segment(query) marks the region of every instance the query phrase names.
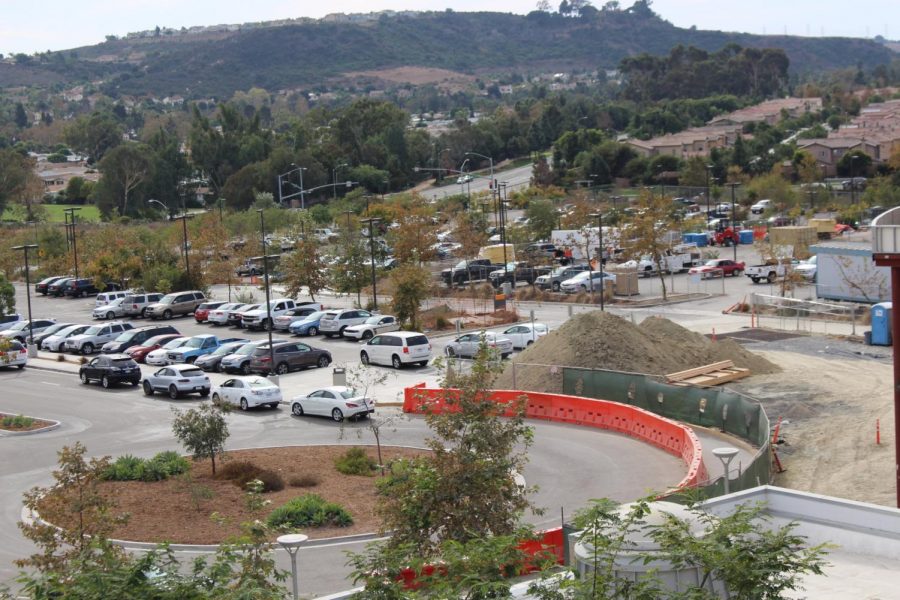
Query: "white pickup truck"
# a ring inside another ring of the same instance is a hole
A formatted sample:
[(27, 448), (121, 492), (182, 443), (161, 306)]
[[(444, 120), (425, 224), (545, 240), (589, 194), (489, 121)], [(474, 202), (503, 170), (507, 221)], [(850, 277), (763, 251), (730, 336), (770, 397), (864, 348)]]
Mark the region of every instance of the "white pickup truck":
[[(667, 273), (679, 273), (687, 271), (691, 268), (702, 264), (700, 250), (694, 245), (684, 244), (675, 247), (668, 251), (661, 262), (662, 269)], [(657, 273), (657, 265), (649, 256), (644, 256), (639, 260), (632, 260), (622, 264), (623, 267), (636, 269), (640, 275), (647, 276), (653, 275)]]
[(758, 283), (763, 280), (771, 283), (791, 272), (794, 260), (790, 259), (780, 259), (777, 263), (748, 266), (744, 269), (744, 274), (751, 279), (753, 283)]
[(270, 316), (273, 320), (296, 307), (295, 301), (290, 299), (276, 299), (269, 302), (271, 307), (268, 311), (265, 304), (260, 305), (259, 309), (248, 311), (242, 314), (242, 322), (243, 326), (249, 329), (263, 329), (268, 330), (274, 327), (274, 322), (269, 320)]

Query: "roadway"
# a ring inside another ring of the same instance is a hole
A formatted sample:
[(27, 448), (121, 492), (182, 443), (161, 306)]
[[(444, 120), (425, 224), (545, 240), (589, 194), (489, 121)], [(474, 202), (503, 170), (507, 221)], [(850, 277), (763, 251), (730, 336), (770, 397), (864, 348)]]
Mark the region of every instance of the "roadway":
[[(419, 190), (420, 195), (428, 199), (434, 200), (450, 196), (464, 194), (473, 194), (483, 192), (489, 192), (490, 171), (484, 169), (471, 173), (473, 179), (469, 182), (462, 184), (456, 183), (458, 174), (448, 175), (446, 181), (452, 181), (444, 185), (427, 187)], [(499, 182), (507, 184), (507, 193), (530, 185), (533, 167), (529, 164), (524, 166), (494, 172), (494, 178)]]

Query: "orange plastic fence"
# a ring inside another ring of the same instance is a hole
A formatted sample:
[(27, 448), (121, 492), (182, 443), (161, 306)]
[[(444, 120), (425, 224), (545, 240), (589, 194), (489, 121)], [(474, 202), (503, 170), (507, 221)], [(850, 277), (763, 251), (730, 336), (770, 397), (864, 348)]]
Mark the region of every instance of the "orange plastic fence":
[[(521, 399), (526, 400), (526, 417), (531, 418), (587, 426), (619, 432), (655, 446), (682, 459), (689, 471), (674, 489), (693, 487), (709, 478), (703, 459), (701, 443), (695, 434), (687, 426), (639, 408), (615, 402), (567, 395), (505, 390), (496, 390), (491, 393), (491, 400), (502, 406), (511, 407), (505, 413), (511, 412), (513, 406)], [(404, 389), (404, 413), (420, 413), (445, 410), (445, 398), (452, 398), (459, 391), (454, 389), (426, 388), (424, 383)]]

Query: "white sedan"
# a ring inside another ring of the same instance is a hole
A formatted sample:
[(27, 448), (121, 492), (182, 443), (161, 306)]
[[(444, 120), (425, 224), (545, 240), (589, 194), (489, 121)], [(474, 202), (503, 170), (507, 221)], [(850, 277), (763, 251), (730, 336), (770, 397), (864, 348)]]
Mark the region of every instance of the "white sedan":
[(209, 377), (197, 366), (186, 364), (176, 364), (167, 366), (144, 378), (142, 385), (145, 396), (153, 396), (155, 392), (166, 393), (173, 399), (177, 399), (180, 395), (192, 393), (199, 393), (201, 397), (206, 397), (210, 394), (211, 384)]
[(400, 327), (396, 317), (387, 315), (375, 315), (370, 317), (363, 323), (345, 328), (343, 333), (344, 337), (348, 338), (368, 340), (378, 334), (395, 331), (398, 331)]
[(145, 360), (146, 364), (157, 366), (166, 365), (168, 362), (168, 351), (179, 348), (188, 342), (192, 338), (188, 337), (177, 337), (156, 350), (154, 350), (147, 354)]
[(528, 323), (513, 326), (504, 331), (502, 335), (510, 339), (515, 349), (522, 349), (530, 345), (541, 337), (546, 336), (550, 329), (544, 323)]
[(507, 358), (513, 351), (513, 342), (507, 337), (501, 334), (489, 331), (482, 331), (462, 335), (450, 342), (445, 347), (445, 354), (451, 358), (458, 357), (473, 358), (477, 355), (483, 341), (491, 353), (499, 353), (502, 358)]
[(350, 419), (360, 417), (365, 417), (374, 412), (375, 408), (374, 400), (357, 395), (356, 391), (351, 388), (343, 386), (332, 386), (316, 390), (306, 395), (294, 397), (291, 401), (291, 412), (297, 416), (310, 415), (327, 416), (337, 422), (341, 422), (346, 418)]
[(239, 377), (227, 380), (213, 389), (212, 400), (215, 404), (222, 403), (238, 406), (244, 411), (254, 407), (265, 406), (277, 408), (282, 399), (281, 389), (266, 378), (257, 376)]

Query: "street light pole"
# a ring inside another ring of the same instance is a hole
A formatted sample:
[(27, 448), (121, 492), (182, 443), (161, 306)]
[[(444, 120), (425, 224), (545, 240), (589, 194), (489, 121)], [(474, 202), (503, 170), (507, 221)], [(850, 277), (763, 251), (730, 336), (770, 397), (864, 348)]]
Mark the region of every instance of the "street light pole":
[(267, 329), (270, 358), (270, 367), (269, 376), (275, 375), (274, 347), (273, 349), (272, 330), (271, 303), (269, 281), (269, 257), (267, 253), (266, 233), (263, 209), (256, 209), (260, 217), (260, 222), (262, 245), (264, 265), (264, 282), (266, 298), (267, 324)]
[(600, 310), (604, 311), (605, 282), (604, 275), (604, 270), (603, 231), (603, 226), (602, 213), (599, 211), (590, 215), (589, 216), (598, 218), (598, 241), (599, 245), (598, 250), (598, 259), (600, 274), (600, 283), (601, 287), (600, 300)]
[(308, 536), (303, 534), (287, 534), (278, 537), (276, 541), (288, 552), (291, 558), (292, 574), (292, 582), (293, 600), (299, 600), (298, 577), (298, 573), (296, 556), (300, 546), (308, 540)]
[(707, 226), (707, 230), (709, 227), (711, 206), (710, 201), (710, 171), (713, 167), (712, 163), (706, 166), (706, 196), (707, 210), (706, 214)]
[[(739, 182), (731, 182), (727, 184), (731, 189), (731, 217), (732, 231), (735, 235), (737, 233), (735, 203), (735, 188), (742, 184)], [(737, 252), (738, 238), (733, 240), (733, 260), (737, 263)]]
[(13, 250), (22, 250), (24, 253), (25, 266), (26, 288), (28, 314), (29, 324), (28, 355), (32, 357), (36, 355), (36, 348), (32, 350), (34, 348), (33, 327), (30, 287), (30, 277), (29, 250), (38, 248), (38, 244), (31, 244), (12, 247)]
[(338, 169), (348, 166), (348, 163), (343, 163), (333, 168), (333, 200), (336, 200), (336, 192), (337, 186), (336, 173)]
[(360, 221), (368, 225), (368, 233), (370, 249), (371, 274), (373, 293), (373, 301), (374, 309), (378, 309), (376, 278), (376, 273), (374, 257), (374, 233), (373, 229), (376, 222), (380, 222), (380, 219), (376, 218), (368, 218)]
[(64, 209), (64, 213), (69, 217), (67, 221), (71, 230), (72, 245), (74, 260), (75, 278), (78, 279), (78, 259), (77, 252), (76, 229), (75, 230), (76, 222), (76, 216), (75, 212), (82, 209), (74, 207), (70, 208)]

